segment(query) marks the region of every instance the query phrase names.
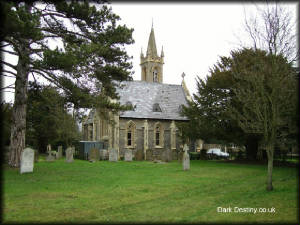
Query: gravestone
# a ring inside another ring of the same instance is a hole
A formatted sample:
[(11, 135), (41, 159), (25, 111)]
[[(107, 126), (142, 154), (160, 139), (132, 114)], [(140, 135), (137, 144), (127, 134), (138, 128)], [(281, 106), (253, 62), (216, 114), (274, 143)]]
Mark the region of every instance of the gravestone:
[(69, 147), (66, 149), (66, 162), (73, 162), (73, 148)]
[(132, 161), (132, 150), (128, 149), (125, 150), (125, 155), (124, 160), (127, 161)]
[(95, 148), (91, 148), (93, 149), (90, 149), (89, 154), (89, 161), (92, 162), (99, 161), (100, 155), (99, 150)]
[(21, 154), (21, 158), (20, 173), (33, 172), (34, 162), (34, 150), (30, 148), (26, 148)]
[(114, 162), (118, 161), (118, 151), (115, 149), (110, 149), (109, 152), (109, 161), (114, 161)]
[(62, 158), (62, 146), (58, 146), (58, 149), (56, 157), (58, 159)]
[(190, 158), (188, 153), (187, 152), (189, 149), (187, 145), (185, 143), (183, 150), (184, 150), (183, 157), (182, 162), (183, 160), (183, 168), (184, 172), (185, 170), (189, 170), (190, 168)]
[(163, 151), (161, 156), (161, 160), (165, 162), (169, 162), (172, 161), (172, 151), (169, 149), (167, 149)]
[(55, 160), (55, 158), (52, 154), (52, 151), (48, 151), (48, 156), (46, 157), (46, 161), (50, 161), (51, 162)]
[(152, 161), (153, 158), (152, 155), (153, 154), (152, 149), (147, 149), (146, 154), (146, 160), (148, 161)]
[(104, 149), (100, 151), (100, 160), (107, 160), (108, 158), (108, 151)]
[(141, 150), (137, 150), (135, 154), (135, 160), (140, 161), (142, 161), (144, 158), (144, 152)]

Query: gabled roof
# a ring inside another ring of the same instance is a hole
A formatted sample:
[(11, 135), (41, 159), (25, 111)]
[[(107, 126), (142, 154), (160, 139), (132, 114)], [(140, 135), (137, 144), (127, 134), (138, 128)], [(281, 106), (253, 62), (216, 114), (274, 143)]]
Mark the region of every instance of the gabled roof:
[[(120, 102), (122, 105), (127, 103), (128, 101), (131, 102), (135, 109), (132, 111), (125, 111), (120, 113), (120, 118), (134, 118), (157, 119), (180, 120), (187, 120), (187, 118), (180, 116), (179, 111), (182, 104), (187, 106), (187, 100), (183, 89), (181, 85), (166, 84), (160, 83), (153, 83), (142, 81), (126, 81), (121, 83), (122, 88), (117, 88), (117, 91), (120, 97)], [(153, 112), (153, 105), (157, 103), (162, 111), (160, 112)]]

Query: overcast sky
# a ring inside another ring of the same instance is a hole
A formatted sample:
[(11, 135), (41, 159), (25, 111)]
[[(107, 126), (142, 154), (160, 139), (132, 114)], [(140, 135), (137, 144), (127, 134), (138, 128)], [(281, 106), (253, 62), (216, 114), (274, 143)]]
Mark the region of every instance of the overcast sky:
[[(236, 49), (239, 45), (239, 39), (246, 43), (248, 42), (248, 38), (243, 31), (244, 9), (248, 14), (253, 12), (254, 6), (249, 3), (202, 3), (198, 2), (192, 3), (139, 3), (135, 2), (127, 3), (114, 2), (111, 4), (113, 12), (121, 17), (120, 24), (125, 24), (130, 28), (134, 28), (133, 37), (135, 41), (133, 45), (126, 47), (129, 55), (133, 57), (133, 69), (135, 73), (133, 76), (134, 80), (141, 80), (140, 57), (141, 47), (145, 55), (153, 19), (153, 24), (157, 48), (159, 55), (163, 46), (165, 57), (165, 62), (163, 72), (163, 82), (171, 84), (181, 84), (182, 79), (181, 74), (186, 73), (185, 80), (188, 88), (191, 94), (196, 92), (196, 83), (195, 78), (198, 76), (203, 78), (208, 74), (209, 68), (213, 66), (221, 56), (229, 56), (231, 50)], [(291, 8), (296, 19), (297, 2), (285, 4)], [(5, 101), (12, 102), (14, 97), (12, 93), (5, 93)], [(10, 84), (11, 82), (4, 84)]]
[[(165, 57), (165, 62), (163, 72), (163, 82), (171, 84), (180, 84), (182, 80), (181, 74), (185, 72), (185, 81), (191, 94), (196, 92), (196, 83), (195, 78), (198, 76), (202, 78), (206, 77), (210, 68), (217, 62), (220, 56), (229, 56), (230, 51), (239, 47), (239, 39), (246, 43), (249, 42), (243, 28), (244, 10), (246, 10), (247, 15), (254, 13), (255, 5), (248, 3), (213, 3), (213, 4), (197, 2), (193, 3), (146, 3), (142, 4), (130, 3), (112, 3), (112, 10), (121, 17), (123, 23), (134, 29), (133, 37), (135, 41), (133, 45), (127, 48), (129, 55), (133, 55), (133, 60), (134, 80), (141, 80), (140, 57), (141, 47), (145, 53), (153, 19), (153, 24), (157, 48), (159, 55), (163, 46)], [(297, 2), (287, 4), (293, 11), (296, 16)]]

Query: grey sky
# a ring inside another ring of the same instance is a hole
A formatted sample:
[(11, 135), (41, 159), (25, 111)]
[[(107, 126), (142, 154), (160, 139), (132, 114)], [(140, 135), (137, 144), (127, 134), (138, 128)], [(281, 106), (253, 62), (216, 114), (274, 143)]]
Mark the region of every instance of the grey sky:
[[(231, 50), (236, 49), (239, 45), (238, 37), (245, 43), (249, 43), (249, 39), (245, 34), (243, 30), (244, 8), (249, 13), (253, 13), (255, 8), (252, 4), (234, 3), (215, 3), (211, 4), (207, 3), (149, 3), (111, 3), (113, 11), (121, 17), (120, 23), (125, 24), (130, 28), (134, 28), (133, 37), (135, 41), (133, 45), (126, 47), (129, 55), (133, 56), (133, 69), (135, 73), (133, 76), (134, 80), (140, 80), (140, 53), (142, 48), (145, 55), (145, 53), (151, 28), (152, 20), (154, 29), (157, 48), (159, 55), (163, 46), (165, 56), (164, 73), (164, 83), (175, 84), (180, 84), (182, 80), (181, 73), (186, 73), (185, 80), (188, 88), (192, 94), (196, 92), (196, 76), (203, 78), (208, 74), (209, 68), (213, 66), (221, 56), (229, 56)], [(291, 8), (296, 17), (297, 2), (285, 4)], [(14, 97), (12, 93), (5, 93), (5, 100), (12, 103)], [(11, 57), (5, 59), (16, 65), (16, 59)], [(13, 84), (13, 80), (5, 80), (4, 85)]]

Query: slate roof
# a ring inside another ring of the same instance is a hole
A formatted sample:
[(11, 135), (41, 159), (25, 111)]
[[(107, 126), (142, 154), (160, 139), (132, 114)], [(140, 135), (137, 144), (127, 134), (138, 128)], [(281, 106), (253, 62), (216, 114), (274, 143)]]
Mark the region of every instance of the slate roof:
[[(187, 120), (187, 118), (180, 116), (179, 111), (182, 104), (187, 106), (187, 100), (183, 89), (181, 85), (166, 84), (160, 83), (152, 83), (144, 81), (126, 81), (121, 83), (122, 88), (117, 88), (117, 91), (120, 97), (120, 102), (122, 105), (130, 101), (135, 108), (133, 111), (125, 111), (120, 113), (120, 118), (133, 118), (156, 119), (181, 120)], [(162, 111), (163, 112), (153, 112), (153, 104), (158, 103)]]

